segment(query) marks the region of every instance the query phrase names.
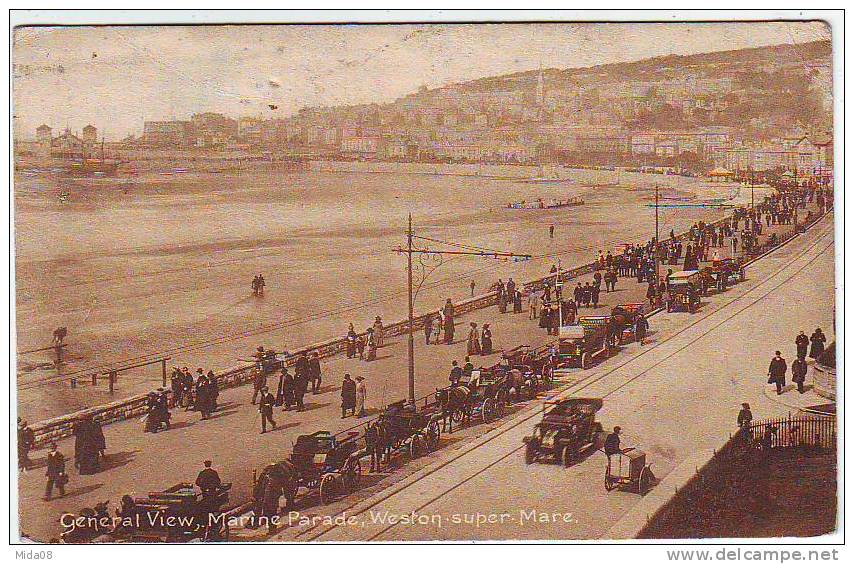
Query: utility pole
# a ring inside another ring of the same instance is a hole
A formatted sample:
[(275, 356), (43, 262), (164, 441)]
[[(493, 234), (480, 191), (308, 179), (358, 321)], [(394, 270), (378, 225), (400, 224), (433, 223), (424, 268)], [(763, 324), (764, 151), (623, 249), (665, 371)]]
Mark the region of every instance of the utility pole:
[[(415, 401), (415, 370), (414, 347), (414, 301), (418, 291), (430, 273), (426, 271), (416, 289), (413, 283), (413, 265), (412, 260), (413, 254), (422, 255), (432, 255), (440, 258), (445, 255), (452, 255), (477, 256), (496, 259), (503, 258), (519, 258), (525, 260), (530, 259), (531, 255), (496, 251), (455, 243), (451, 243), (414, 235), (411, 212), (408, 216), (407, 244), (406, 248), (396, 247), (392, 250), (396, 252), (407, 254), (408, 315), (408, 398), (410, 403), (414, 405)], [(447, 250), (438, 250), (427, 248), (413, 248), (413, 239), (419, 239), (457, 247), (463, 249), (455, 251)], [(430, 272), (441, 265), (440, 261)]]
[(658, 183), (655, 186), (655, 244), (652, 248), (652, 256), (655, 257), (655, 284), (656, 292), (658, 292), (658, 279), (659, 274), (658, 269), (658, 204)]
[(415, 404), (415, 377), (414, 354), (414, 316), (412, 266), (412, 243), (413, 239), (412, 220), (411, 212), (408, 216), (408, 226), (407, 239), (408, 243), (407, 250), (408, 293), (408, 395), (410, 403)]

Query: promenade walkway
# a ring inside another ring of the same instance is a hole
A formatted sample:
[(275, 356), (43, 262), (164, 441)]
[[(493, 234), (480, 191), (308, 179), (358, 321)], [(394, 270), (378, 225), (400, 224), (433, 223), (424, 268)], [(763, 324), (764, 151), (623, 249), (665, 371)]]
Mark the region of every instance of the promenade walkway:
[[(56, 538), (61, 530), (59, 519), (63, 513), (74, 513), (99, 501), (109, 500), (116, 505), (123, 494), (140, 495), (184, 481), (193, 481), (204, 460), (211, 458), (224, 481), (233, 481), (232, 498), (233, 502), (247, 501), (250, 491), (252, 471), (287, 455), (298, 435), (324, 429), (336, 432), (353, 426), (357, 420), (340, 418), (340, 383), (344, 372), (365, 376), (368, 388), (367, 405), (373, 413), (387, 404), (404, 398), (407, 387), (406, 338), (396, 336), (380, 349), (377, 360), (370, 363), (338, 357), (324, 363), (324, 383), (320, 394), (306, 396), (307, 411), (300, 413), (276, 411), (275, 417), (279, 426), (276, 431), (261, 435), (257, 407), (250, 404), (251, 388), (247, 386), (223, 391), (219, 396), (220, 408), (209, 421), (201, 421), (195, 412), (174, 411), (171, 431), (151, 435), (143, 433), (141, 418), (105, 426), (107, 453), (104, 470), (97, 475), (79, 476), (69, 462), (70, 480), (66, 497), (48, 502), (43, 501), (45, 450), (32, 452), (35, 468), (19, 475), (20, 531), (37, 540)], [(500, 315), (496, 307), (477, 311), (458, 320), (457, 341), (452, 345), (425, 345), (422, 332), (416, 335), (416, 396), (423, 396), (446, 384), (452, 360), (464, 361), (468, 322), (490, 323), (497, 354), (473, 360), (475, 365), (496, 363), (501, 349), (524, 344), (538, 346), (550, 340), (547, 334), (528, 318), (528, 313)], [(607, 313), (616, 304), (644, 300), (646, 285), (627, 278), (619, 280), (616, 293), (602, 293), (599, 309), (582, 309), (583, 314)], [(70, 459), (73, 455), (73, 440), (62, 440), (59, 449)], [(653, 332), (660, 331), (658, 317), (651, 323)], [(592, 280), (592, 276), (585, 276), (580, 281)], [(472, 436), (484, 432), (475, 429)]]

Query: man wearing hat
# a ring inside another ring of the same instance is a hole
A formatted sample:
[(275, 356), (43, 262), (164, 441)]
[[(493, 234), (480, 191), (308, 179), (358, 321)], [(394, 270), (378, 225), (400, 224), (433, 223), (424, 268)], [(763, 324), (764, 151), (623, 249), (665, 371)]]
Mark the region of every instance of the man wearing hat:
[(785, 377), (787, 369), (786, 361), (781, 356), (781, 351), (775, 351), (775, 355), (770, 362), (768, 372), (768, 384), (776, 384), (776, 389), (777, 395), (782, 394), (785, 383)]
[(18, 416), (17, 425), (18, 459), (18, 465), (20, 470), (28, 470), (31, 462), (28, 456), (29, 450), (32, 449), (35, 440), (33, 431), (28, 425), (27, 421)]
[(607, 436), (603, 446), (605, 454), (610, 458), (613, 454), (620, 454), (631, 449), (620, 449), (620, 439), (621, 427), (615, 426), (612, 433)]
[(355, 409), (356, 405), (357, 387), (356, 383), (351, 379), (351, 375), (349, 373), (345, 373), (341, 391), (342, 406), (342, 419), (346, 417), (349, 410), (355, 417), (356, 412)]
[(266, 425), (268, 421), (272, 425), (273, 429), (276, 429), (276, 423), (273, 419), (273, 408), (275, 403), (275, 399), (266, 386), (261, 389), (261, 393), (259, 401), (259, 411), (261, 415), (262, 434), (265, 433), (267, 429)]
[(204, 464), (205, 468), (198, 474), (195, 484), (200, 488), (202, 495), (206, 496), (216, 492), (220, 487), (222, 482), (216, 470), (212, 469), (212, 461), (205, 459)]
[(365, 405), (367, 389), (366, 389), (365, 378), (360, 375), (356, 377), (357, 384), (356, 385), (356, 399), (355, 412), (358, 417), (364, 417), (366, 414)]

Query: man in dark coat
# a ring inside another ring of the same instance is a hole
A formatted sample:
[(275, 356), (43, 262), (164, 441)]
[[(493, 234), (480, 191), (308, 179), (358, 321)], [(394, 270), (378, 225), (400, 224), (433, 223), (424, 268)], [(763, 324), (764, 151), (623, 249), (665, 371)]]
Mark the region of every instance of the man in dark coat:
[(200, 488), (203, 496), (215, 494), (222, 484), (221, 480), (217, 472), (212, 467), (212, 461), (205, 459), (204, 464), (205, 468), (198, 474), (195, 484)]
[(450, 299), (447, 299), (446, 303), (443, 309), (444, 317), (444, 322), (445, 342), (449, 345), (453, 343), (454, 332), (455, 328), (454, 323), (454, 307)]
[(740, 429), (750, 428), (751, 423), (753, 418), (749, 403), (742, 403), (742, 408), (739, 413), (737, 419), (737, 423)]
[(811, 345), (809, 354), (810, 358), (817, 359), (824, 351), (826, 338), (820, 328), (817, 328), (811, 336), (810, 339)]
[(44, 500), (48, 502), (51, 498), (54, 485), (59, 489), (60, 497), (65, 496), (65, 486), (68, 480), (65, 470), (65, 460), (63, 454), (57, 450), (57, 445), (52, 442), (47, 458), (47, 468), (46, 473), (47, 479)]
[(768, 383), (772, 383), (776, 385), (776, 390), (778, 395), (782, 394), (783, 388), (785, 385), (785, 377), (787, 369), (786, 361), (781, 356), (780, 350), (776, 352), (769, 365), (768, 374)]
[(282, 369), (277, 388), (277, 404), (284, 407), (284, 410), (288, 410), (291, 406), (295, 404), (295, 382), (293, 376), (289, 373), (288, 369), (285, 365)]
[(802, 330), (796, 338), (795, 341), (797, 352), (797, 357), (802, 359), (806, 357), (808, 349), (809, 343), (809, 339)]
[(321, 367), (318, 352), (313, 352), (311, 358), (308, 363), (310, 382), (311, 380), (312, 393), (316, 395), (319, 392), (322, 381)]
[(275, 402), (275, 398), (269, 392), (267, 386), (261, 389), (261, 395), (259, 401), (259, 411), (261, 416), (262, 434), (266, 433), (268, 421), (274, 430), (277, 426), (273, 418), (273, 410)]
[(173, 407), (178, 407), (181, 403), (183, 392), (183, 378), (181, 372), (177, 367), (174, 367), (170, 378), (173, 403)]
[(267, 378), (263, 368), (255, 367), (255, 373), (253, 377), (253, 393), (251, 403), (254, 405), (261, 391), (267, 384)]
[(460, 385), (459, 384), (464, 374), (463, 369), (458, 366), (458, 363), (455, 359), (452, 363), (452, 368), (449, 376), (449, 380), (452, 386)]
[(807, 369), (807, 365), (805, 359), (799, 355), (791, 364), (792, 379), (797, 385), (798, 392), (802, 394), (805, 392), (804, 385)]
[(17, 429), (18, 468), (25, 471), (28, 470), (31, 463), (29, 456), (29, 452), (32, 448), (35, 442), (35, 438), (34, 433), (25, 420), (19, 417)]
[(100, 471), (100, 459), (106, 446), (101, 426), (91, 415), (83, 415), (75, 426), (73, 433), (75, 437), (75, 465), (82, 475), (94, 474)]
[(350, 374), (346, 373), (343, 380), (341, 389), (342, 409), (342, 419), (347, 417), (347, 412), (350, 411), (351, 415), (355, 416), (356, 394), (356, 383), (351, 378)]

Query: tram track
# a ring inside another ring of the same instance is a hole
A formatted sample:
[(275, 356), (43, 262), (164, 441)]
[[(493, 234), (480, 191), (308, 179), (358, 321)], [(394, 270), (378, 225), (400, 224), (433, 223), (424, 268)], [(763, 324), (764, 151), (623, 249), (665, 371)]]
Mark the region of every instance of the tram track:
[[(747, 299), (748, 303), (731, 312), (722, 319), (667, 354), (662, 358), (608, 392), (603, 398), (610, 396), (665, 362), (754, 305), (765, 299), (781, 286), (800, 274), (834, 245), (833, 241), (823, 245), (824, 240), (833, 233), (833, 224), (817, 233), (815, 242), (793, 257), (755, 286), (725, 302), (713, 311), (692, 322), (669, 337), (600, 374), (591, 374), (588, 378), (572, 383), (557, 392), (562, 396), (576, 394), (602, 381), (625, 366), (655, 351), (661, 351), (660, 347), (678, 338), (684, 337), (685, 333), (710, 317), (720, 313), (737, 301)], [(523, 413), (487, 434), (447, 460), (405, 479), (401, 484), (371, 498), (351, 504), (330, 517), (338, 517), (344, 514), (350, 516), (362, 514), (417, 484), (421, 480), (441, 470), (465, 456), (505, 435), (512, 430), (528, 422), (540, 413), (536, 406), (530, 406), (527, 413)], [(412, 510), (417, 513), (521, 450), (521, 446), (502, 455), (474, 473), (450, 486)], [(294, 538), (306, 541), (315, 541), (337, 528), (337, 525), (325, 526), (319, 523), (297, 533)], [(811, 252), (815, 253), (808, 261), (778, 280), (780, 275)], [(366, 541), (375, 540), (396, 526), (392, 524), (369, 536)], [(779, 250), (783, 245), (758, 258), (753, 263)], [(758, 296), (750, 295), (758, 291)]]

